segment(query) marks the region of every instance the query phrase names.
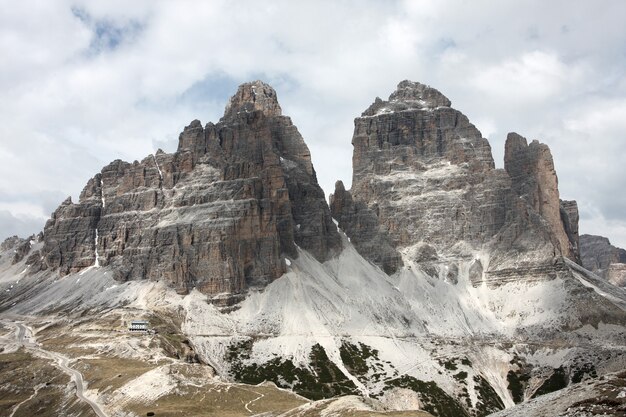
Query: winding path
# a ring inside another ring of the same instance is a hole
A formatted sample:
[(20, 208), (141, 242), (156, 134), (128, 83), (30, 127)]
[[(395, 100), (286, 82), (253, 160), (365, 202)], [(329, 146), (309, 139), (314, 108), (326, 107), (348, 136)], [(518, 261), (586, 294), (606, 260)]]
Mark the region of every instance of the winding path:
[(45, 386), (45, 384), (41, 384), (36, 386), (35, 387), (33, 394), (29, 397), (21, 402), (15, 405), (9, 417), (13, 417), (17, 411), (21, 406), (34, 398), (38, 393), (42, 386), (42, 385)]
[(254, 393), (254, 394), (258, 395), (258, 397), (244, 404), (245, 409), (250, 413), (252, 414), (254, 412), (248, 407), (251, 405), (255, 402), (259, 400), (265, 396), (265, 395), (256, 391), (250, 390), (246, 390), (246, 391)]
[(31, 331), (21, 323), (13, 322), (11, 323), (16, 329), (15, 335), (18, 345), (37, 352), (55, 361), (61, 370), (70, 376), (76, 387), (76, 394), (79, 399), (89, 405), (98, 417), (108, 417), (96, 402), (88, 398), (84, 395), (85, 387), (84, 381), (81, 373), (69, 366), (69, 358), (59, 353), (42, 349), (35, 341)]

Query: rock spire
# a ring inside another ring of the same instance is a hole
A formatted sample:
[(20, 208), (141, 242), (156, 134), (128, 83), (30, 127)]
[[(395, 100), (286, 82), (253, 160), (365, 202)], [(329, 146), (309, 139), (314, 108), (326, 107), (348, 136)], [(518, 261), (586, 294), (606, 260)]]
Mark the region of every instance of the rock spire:
[(47, 223), (39, 268), (52, 268), (65, 275), (95, 265), (112, 268), (115, 278), (122, 281), (143, 279), (162, 280), (184, 293), (193, 288), (218, 297), (218, 302), (230, 303), (240, 298), (249, 287), (262, 287), (284, 273), (287, 267), (285, 258), (298, 258), (298, 247), (307, 250), (322, 262), (341, 250), (341, 242), (313, 168), (309, 150), (290, 118), (283, 115), (274, 90), (262, 81), (242, 84), (226, 106), (224, 117), (217, 124), (209, 123), (203, 127), (199, 120), (192, 121), (180, 134), (178, 150), (172, 154), (160, 152), (133, 163), (114, 161), (88, 181), (77, 204), (67, 201), (58, 208)]
[[(505, 170), (496, 169), (488, 142), (466, 116), (451, 107), (451, 101), (437, 90), (419, 83), (402, 81), (386, 102), (378, 98), (359, 118), (355, 118), (352, 189), (348, 192), (339, 182), (331, 199), (332, 214), (363, 255), (389, 272), (395, 271), (405, 261), (416, 262), (426, 274), (455, 282), (464, 263), (470, 262), (470, 277), (475, 284), (485, 281), (492, 283), (521, 279), (543, 279), (554, 277), (566, 268), (556, 260), (560, 254), (577, 260), (577, 208), (570, 202), (561, 204), (553, 161), (548, 147), (537, 142), (528, 145), (523, 137), (516, 134), (508, 135)], [(474, 259), (477, 253), (491, 253), (488, 260)]]

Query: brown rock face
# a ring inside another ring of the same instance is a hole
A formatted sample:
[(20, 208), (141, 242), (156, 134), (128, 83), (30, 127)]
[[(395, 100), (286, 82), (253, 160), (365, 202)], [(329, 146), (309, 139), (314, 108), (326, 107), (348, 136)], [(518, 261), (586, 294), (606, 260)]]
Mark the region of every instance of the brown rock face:
[(115, 160), (88, 182), (77, 205), (68, 199), (56, 211), (45, 227), (44, 263), (64, 275), (92, 265), (111, 266), (118, 280), (144, 279), (164, 280), (184, 293), (194, 287), (208, 294), (226, 294), (226, 298), (243, 293), (249, 286), (263, 286), (285, 272), (284, 256), (297, 257), (296, 244), (309, 251), (323, 262), (340, 249), (340, 239), (315, 175), (308, 148), (290, 119), (282, 115), (274, 90), (266, 84), (259, 81), (242, 85), (230, 101), (223, 118), (216, 124), (209, 123), (204, 128), (196, 119), (180, 134), (178, 151), (173, 154), (158, 152), (132, 164)]
[[(515, 133), (509, 133), (505, 146), (504, 166), (512, 181), (512, 186), (515, 192), (526, 200), (548, 223), (554, 236), (557, 240), (562, 253), (574, 261), (578, 261), (577, 249), (572, 243), (564, 227), (571, 219), (562, 219), (561, 201), (559, 197), (558, 182), (553, 160), (549, 147), (535, 140), (528, 144), (525, 138)], [(570, 224), (570, 228), (575, 227)]]
[[(352, 188), (349, 193), (339, 184), (331, 200), (332, 213), (362, 255), (392, 273), (400, 264), (400, 258), (396, 261), (393, 254), (400, 253), (404, 259), (415, 262), (429, 275), (456, 282), (461, 263), (467, 263), (472, 282), (477, 285), (484, 281), (493, 283), (519, 279), (542, 279), (554, 277), (566, 270), (563, 261), (559, 261), (561, 236), (566, 250), (570, 250), (569, 240), (561, 220), (558, 191), (551, 157), (546, 145), (539, 146), (536, 161), (529, 157), (525, 141), (515, 139), (509, 144), (507, 170), (495, 169), (489, 143), (462, 113), (450, 107), (451, 102), (436, 89), (417, 83), (403, 80), (388, 101), (378, 99), (355, 121)], [(578, 225), (573, 214), (569, 220), (573, 240)], [(489, 259), (473, 259), (480, 251), (490, 253)], [(538, 185), (549, 184), (552, 188), (538, 193)], [(519, 169), (518, 177), (512, 178), (512, 167)], [(529, 194), (533, 198), (519, 199), (521, 194)], [(558, 222), (559, 229), (551, 227), (552, 221)]]
[(580, 250), (582, 265), (587, 269), (608, 280), (617, 286), (626, 287), (626, 250), (613, 246), (607, 237), (584, 234), (580, 236)]

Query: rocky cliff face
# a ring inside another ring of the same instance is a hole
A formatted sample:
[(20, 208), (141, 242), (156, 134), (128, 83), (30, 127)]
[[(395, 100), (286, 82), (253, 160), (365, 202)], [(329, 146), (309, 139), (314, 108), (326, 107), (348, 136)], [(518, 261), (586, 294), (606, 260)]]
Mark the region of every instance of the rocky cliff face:
[(616, 286), (626, 287), (626, 250), (613, 246), (606, 237), (585, 234), (580, 236), (580, 249), (582, 264), (585, 268), (608, 280)]
[[(535, 142), (527, 145), (526, 140), (517, 134), (510, 134), (507, 143), (505, 170), (495, 169), (489, 143), (462, 113), (450, 107), (450, 101), (437, 90), (419, 83), (402, 81), (386, 102), (378, 98), (355, 122), (352, 189), (346, 192), (339, 182), (330, 202), (333, 215), (364, 256), (392, 273), (400, 263), (396, 254), (400, 253), (407, 259), (417, 262), (428, 273), (454, 282), (462, 263), (469, 267), (475, 284), (485, 281), (502, 282), (523, 276), (527, 279), (542, 279), (555, 276), (565, 270), (560, 255), (576, 258), (573, 243), (577, 233), (577, 211), (571, 203), (564, 210), (568, 218), (562, 219), (556, 174), (548, 146)], [(475, 254), (482, 252), (490, 253), (488, 257), (481, 259)]]
[[(561, 202), (559, 197), (558, 182), (553, 160), (549, 147), (535, 140), (528, 144), (526, 138), (511, 132), (507, 137), (505, 148), (504, 166), (512, 181), (512, 187), (516, 194), (525, 199), (529, 205), (547, 221), (551, 232), (556, 239), (561, 253), (574, 260), (578, 260), (576, 241), (572, 242), (566, 231), (566, 223), (569, 229), (578, 229), (573, 221), (577, 216), (577, 209), (574, 202)], [(571, 238), (575, 240), (574, 231)]]
[(345, 228), (345, 233), (355, 238), (351, 241), (360, 254), (365, 254), (367, 258), (379, 266), (388, 274), (394, 274), (403, 264), (401, 256), (395, 248), (388, 232), (379, 224), (377, 213), (362, 202), (355, 202), (350, 193), (345, 188), (342, 182), (338, 181), (335, 186), (335, 190), (330, 199), (330, 205), (333, 216), (341, 221), (340, 225)]
[(580, 253), (579, 221), (579, 214), (577, 202), (573, 200), (560, 200), (560, 209), (561, 219), (570, 244), (570, 258), (580, 264), (581, 264)]
[[(65, 200), (47, 224), (43, 241), (12, 238), (0, 246), (0, 310), (5, 317), (45, 315), (45, 322), (81, 315), (89, 329), (73, 325), (61, 337), (92, 337), (97, 316), (106, 315), (101, 331), (113, 347), (124, 334), (110, 328), (113, 318), (145, 317), (157, 323), (175, 315), (182, 320), (179, 334), (186, 345), (175, 354), (189, 357), (189, 347), (220, 376), (220, 384), (230, 379), (251, 384), (267, 381), (315, 399), (353, 393), (402, 405), (410, 401), (440, 417), (482, 416), (573, 383), (593, 380), (626, 367), (626, 292), (564, 257), (578, 246), (578, 213), (575, 201), (559, 201), (556, 176), (548, 148), (513, 134), (508, 136), (506, 169), (495, 169), (489, 145), (474, 126), (436, 89), (406, 81), (385, 101), (379, 99), (355, 121), (353, 190), (349, 191), (338, 181), (331, 202), (332, 213), (346, 236), (337, 232), (315, 177), (308, 149), (290, 120), (283, 116), (272, 88), (259, 82), (242, 85), (217, 124), (194, 121), (181, 133), (177, 153), (159, 152), (133, 164), (115, 160), (88, 182), (77, 203)], [(116, 280), (160, 280), (184, 293), (194, 286), (207, 294), (177, 294), (169, 287), (142, 282), (115, 286)], [(253, 291), (234, 308), (216, 309), (206, 301), (223, 304), (238, 301), (250, 286), (263, 287), (263, 291)], [(99, 392), (104, 404), (110, 404), (111, 389)], [(140, 357), (153, 357), (154, 343)], [(59, 279), (58, 273), (80, 272)], [(586, 257), (585, 236), (579, 239)], [(168, 332), (179, 325), (167, 323)]]
[(285, 257), (298, 257), (296, 245), (308, 250), (320, 261), (326, 260), (340, 249), (341, 243), (311, 162), (310, 152), (290, 118), (283, 116), (274, 90), (268, 85), (258, 81), (241, 85), (228, 104), (224, 116), (217, 124), (209, 123), (204, 127), (196, 119), (180, 134), (178, 151), (170, 155), (160, 151), (132, 164), (118, 160), (105, 167), (88, 182), (75, 205), (69, 198), (55, 212), (45, 226), (41, 268), (52, 268), (65, 275), (92, 266), (111, 266), (118, 280), (164, 280), (183, 293), (194, 287), (208, 294), (222, 294), (229, 300), (252, 286), (263, 286), (285, 272)]
[(38, 235), (33, 235), (25, 239), (14, 236), (9, 237), (0, 244), (0, 252), (7, 252), (11, 254), (11, 264), (14, 265), (26, 258), (27, 259), (26, 264), (28, 265), (32, 264), (37, 257), (38, 254), (31, 254), (31, 250), (42, 238), (42, 232)]

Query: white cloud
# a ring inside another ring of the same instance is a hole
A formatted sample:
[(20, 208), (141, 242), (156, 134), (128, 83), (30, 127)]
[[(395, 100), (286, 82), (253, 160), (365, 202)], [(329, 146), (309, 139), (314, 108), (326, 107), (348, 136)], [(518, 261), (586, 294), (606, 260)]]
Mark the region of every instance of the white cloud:
[(42, 219), (38, 217), (34, 217), (26, 215), (21, 215), (17, 216), (6, 210), (0, 210), (0, 229), (3, 233), (2, 240), (7, 237), (16, 235), (24, 238), (33, 234), (37, 234), (41, 229), (42, 224)]
[[(626, 98), (622, 98), (616, 99), (586, 99), (572, 116), (564, 120), (564, 125), (566, 129), (578, 132), (592, 132), (598, 136), (603, 136), (607, 135), (614, 136), (618, 136), (626, 134)], [(622, 142), (626, 142), (625, 138)]]
[[(598, 208), (598, 207), (591, 203), (583, 203), (582, 209), (585, 214), (580, 219), (581, 234), (585, 233), (599, 235), (608, 237), (612, 245), (623, 248), (626, 248), (626, 223), (619, 220), (606, 219)], [(589, 232), (591, 230), (594, 232)]]
[(16, 202), (0, 202), (0, 211), (7, 211), (11, 213), (17, 217), (22, 217), (37, 218), (43, 220), (47, 219), (50, 213), (44, 213), (44, 210), (42, 206), (38, 204), (31, 202), (20, 201)]
[(483, 137), (488, 138), (494, 135), (494, 133), (498, 131), (497, 125), (495, 121), (489, 118), (482, 119), (475, 119), (471, 122), (479, 129), (483, 136)]
[(548, 53), (541, 51), (533, 51), (512, 59), (508, 59), (496, 65), (478, 71), (472, 81), (479, 92), (492, 95), (497, 99), (504, 101), (514, 96), (516, 101), (537, 103), (561, 93), (568, 83), (574, 82), (579, 78), (576, 70), (569, 68), (553, 53)]

